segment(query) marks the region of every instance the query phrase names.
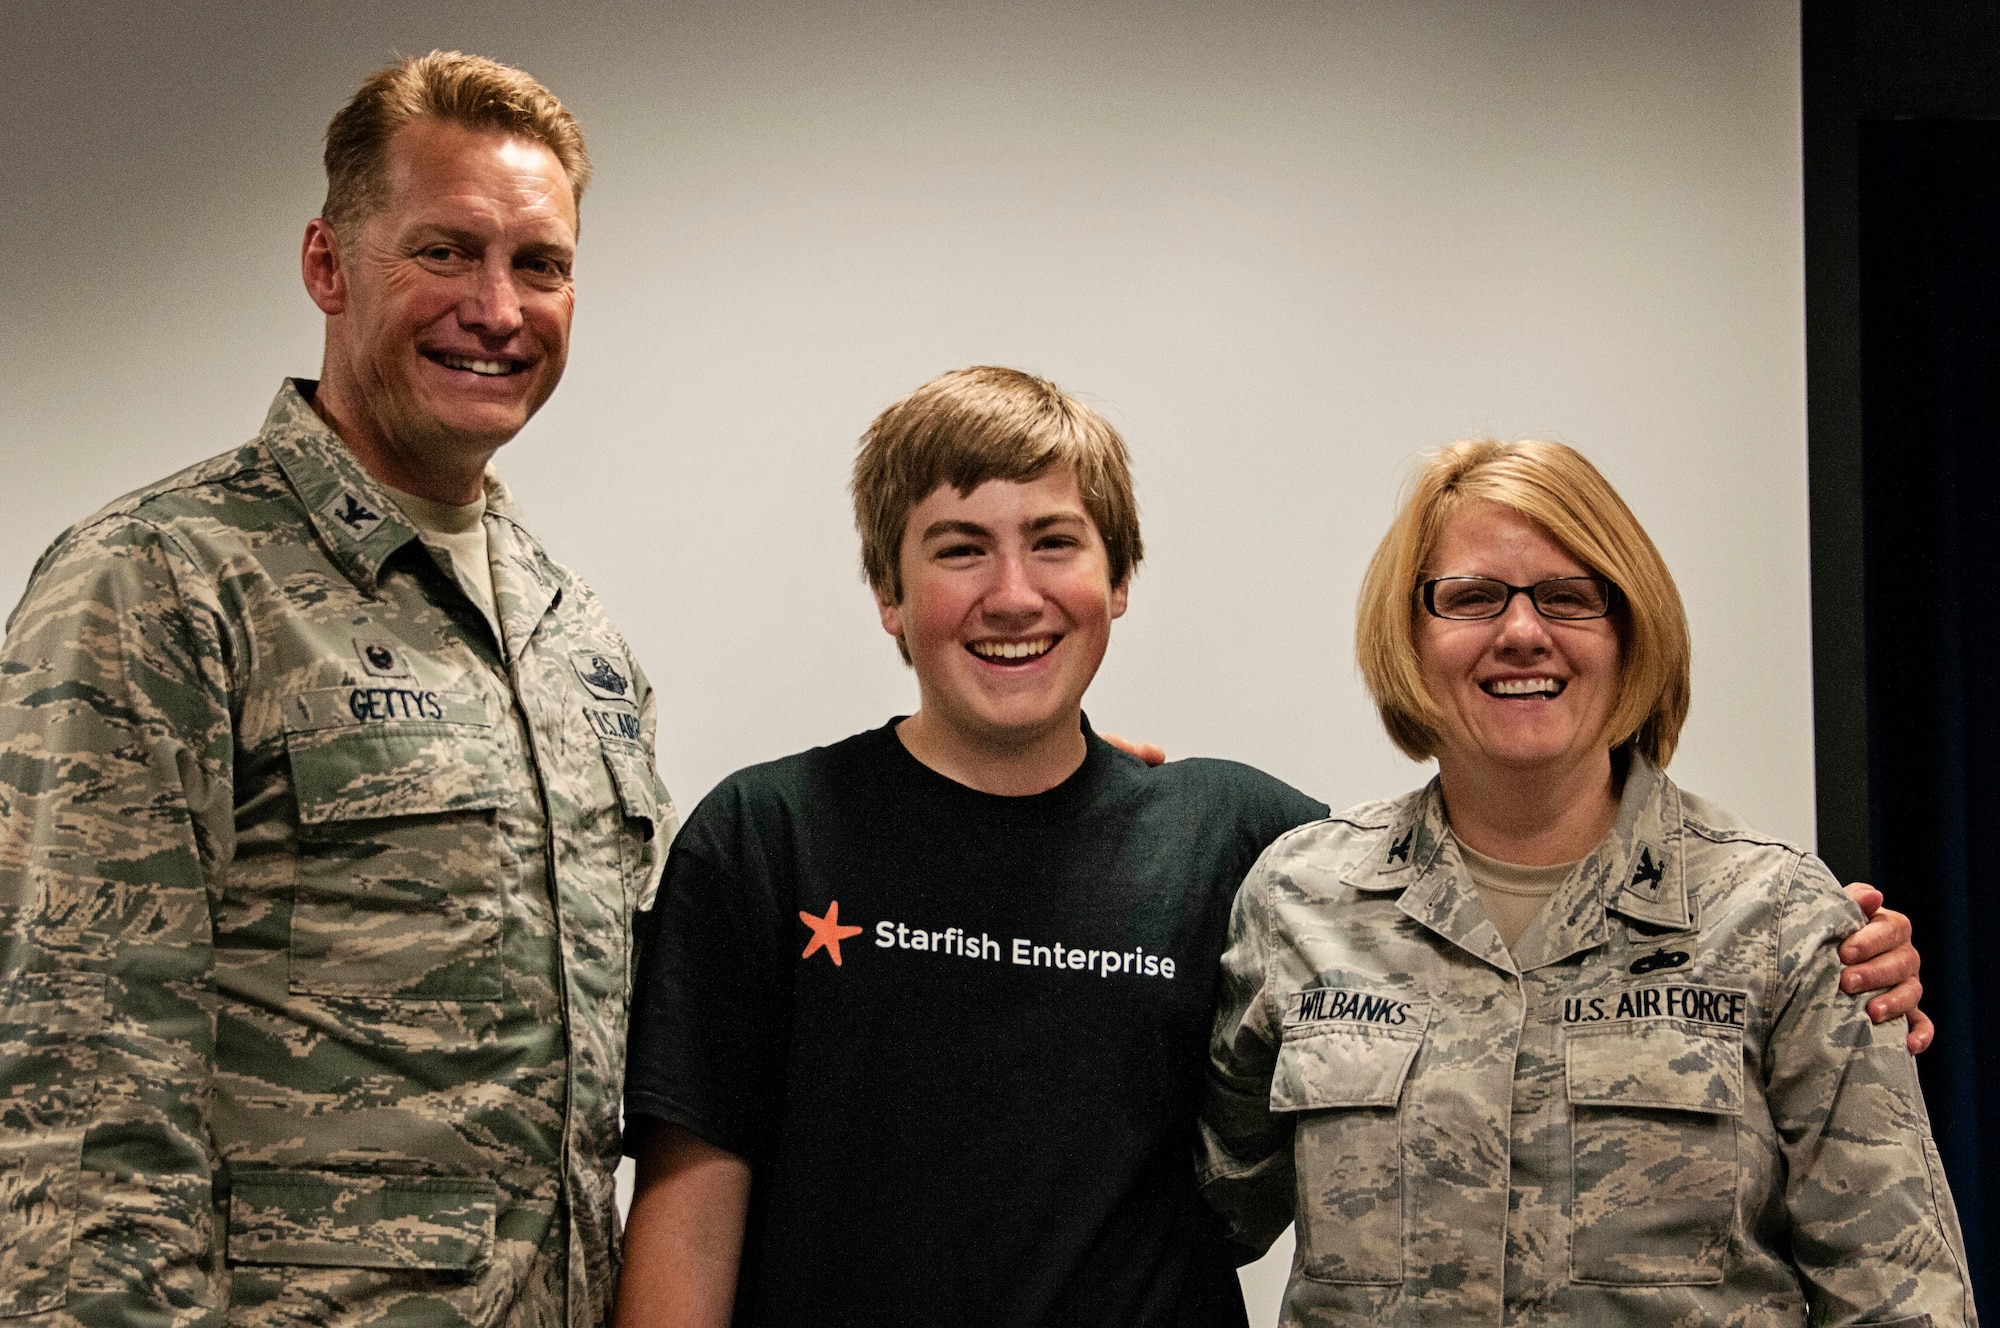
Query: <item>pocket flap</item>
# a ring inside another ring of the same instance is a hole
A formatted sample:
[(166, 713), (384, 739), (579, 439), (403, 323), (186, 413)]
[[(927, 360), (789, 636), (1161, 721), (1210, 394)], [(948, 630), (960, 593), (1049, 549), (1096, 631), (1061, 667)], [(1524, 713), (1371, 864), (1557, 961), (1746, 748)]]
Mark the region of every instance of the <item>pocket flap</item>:
[(1395, 1107), (1421, 1042), (1428, 1019), (1428, 1002), (1409, 1002), (1410, 1015), (1402, 1026), (1339, 1022), (1322, 1025), (1294, 1025), (1280, 1046), (1274, 1070), (1269, 1101), (1270, 1110), (1277, 1112), (1347, 1107)]
[(1743, 1098), (1741, 1029), (1666, 1018), (1628, 1021), (1599, 1027), (1569, 1029), (1566, 1044), (1567, 1096), (1572, 1105), (1667, 1109), (1723, 1115), (1741, 1115)]
[(96, 1080), (97, 1060), (94, 1043), (105, 1023), (107, 974), (103, 971), (26, 971), (0, 986), (0, 1060), (8, 1064), (9, 1089), (0, 1096), (0, 1259), (0, 1318), (61, 1309), (70, 1283), (72, 1231), (77, 1215), (76, 1192), (82, 1146)]
[(602, 743), (604, 756), (626, 818), (647, 822), (646, 838), (653, 838), (661, 823), (661, 790), (656, 791), (657, 779), (643, 747), (629, 747), (605, 739)]
[(499, 768), (499, 749), (482, 726), (415, 722), (288, 733), (287, 744), (301, 823), (310, 826), (332, 821), (423, 815), (497, 808), (505, 801), (506, 780)]
[(231, 1184), (227, 1256), (234, 1263), (366, 1268), (468, 1270), (488, 1259), (494, 1234), (498, 1190), (493, 1182), (471, 1178), (347, 1175), (340, 1172), (234, 1172)]

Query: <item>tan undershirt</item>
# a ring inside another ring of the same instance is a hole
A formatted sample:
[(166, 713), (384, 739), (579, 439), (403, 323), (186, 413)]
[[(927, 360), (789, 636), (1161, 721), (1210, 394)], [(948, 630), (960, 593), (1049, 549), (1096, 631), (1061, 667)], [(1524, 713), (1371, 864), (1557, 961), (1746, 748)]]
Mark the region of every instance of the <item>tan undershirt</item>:
[(399, 505), (427, 541), (443, 546), (449, 554), (459, 582), (493, 627), (496, 639), (503, 639), (498, 621), (486, 530), (482, 521), (487, 507), (484, 492), (474, 503), (465, 505), (447, 504), (391, 489)]
[(1537, 867), (1508, 863), (1479, 853), (1460, 841), (1457, 848), (1486, 913), (1510, 952), (1531, 923), (1544, 911), (1550, 899), (1577, 864), (1567, 863)]

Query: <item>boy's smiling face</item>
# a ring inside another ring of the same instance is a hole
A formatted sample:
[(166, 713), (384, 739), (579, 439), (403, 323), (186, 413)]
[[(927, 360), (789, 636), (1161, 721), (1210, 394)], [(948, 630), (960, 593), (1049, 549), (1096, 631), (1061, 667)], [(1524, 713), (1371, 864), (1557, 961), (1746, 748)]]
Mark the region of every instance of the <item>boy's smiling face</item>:
[(919, 680), (922, 725), (958, 752), (1012, 758), (1045, 742), (1076, 742), (1081, 700), (1103, 657), (1112, 621), (1126, 611), (1126, 585), (1111, 586), (1104, 542), (1083, 504), (1072, 470), (1059, 466), (1028, 482), (988, 480), (968, 495), (942, 484), (910, 510), (900, 552), (903, 601), (878, 604), (884, 629), (903, 640)]

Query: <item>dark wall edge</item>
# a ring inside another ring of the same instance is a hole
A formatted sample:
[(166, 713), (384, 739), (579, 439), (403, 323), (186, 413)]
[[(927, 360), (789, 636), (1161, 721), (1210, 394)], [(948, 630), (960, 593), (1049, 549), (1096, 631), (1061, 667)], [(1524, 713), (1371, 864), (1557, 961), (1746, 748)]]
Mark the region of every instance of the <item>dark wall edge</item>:
[(2000, 117), (2000, 5), (1955, 0), (1805, 0), (1801, 5), (1803, 201), (1814, 732), (1818, 852), (1844, 881), (1872, 874), (1873, 831), (1865, 639), (1859, 273), (1858, 123), (1866, 117)]

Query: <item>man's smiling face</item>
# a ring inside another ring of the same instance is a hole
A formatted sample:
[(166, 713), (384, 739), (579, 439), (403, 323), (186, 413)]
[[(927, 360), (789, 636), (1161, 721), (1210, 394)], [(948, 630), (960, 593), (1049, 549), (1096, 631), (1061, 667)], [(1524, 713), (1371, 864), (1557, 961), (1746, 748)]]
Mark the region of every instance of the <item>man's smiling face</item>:
[(879, 605), (884, 628), (903, 639), (918, 677), (922, 715), (960, 749), (1009, 754), (1077, 729), (1080, 702), (1107, 648), (1111, 621), (1126, 610), (1126, 586), (1111, 586), (1103, 540), (1083, 505), (1072, 471), (1060, 466), (1029, 482), (987, 481), (965, 496), (943, 484), (909, 511), (900, 556), (902, 603)]
[(344, 238), (340, 260), (343, 305), (330, 321), (328, 383), (339, 412), (386, 450), (428, 458), (445, 448), (483, 456), (513, 436), (551, 395), (564, 369), (572, 310), (577, 214), (568, 176), (551, 149), (536, 141), (421, 119), (399, 129), (389, 143), (384, 204)]

